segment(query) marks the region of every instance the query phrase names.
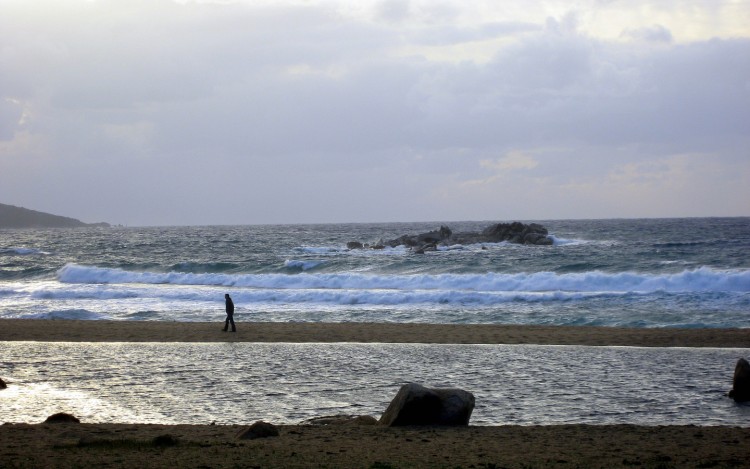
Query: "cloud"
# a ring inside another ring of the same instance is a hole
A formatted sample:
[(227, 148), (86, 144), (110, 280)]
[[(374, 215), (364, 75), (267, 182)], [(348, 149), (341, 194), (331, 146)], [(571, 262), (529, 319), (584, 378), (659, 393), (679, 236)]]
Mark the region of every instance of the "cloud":
[(627, 29), (622, 32), (621, 36), (627, 38), (640, 41), (660, 43), (670, 43), (673, 41), (673, 37), (670, 31), (665, 27), (661, 25), (653, 25), (653, 26), (634, 29)]
[(525, 170), (532, 169), (538, 166), (538, 162), (531, 156), (522, 152), (513, 151), (502, 157), (495, 160), (484, 160), (480, 161), (480, 166), (499, 172), (507, 172), (519, 170)]
[[(42, 9), (11, 1), (0, 20), (0, 200), (95, 221), (153, 224), (287, 222), (492, 218), (498, 213), (494, 201), (518, 191), (527, 194), (516, 215), (522, 218), (594, 216), (608, 216), (603, 199), (623, 213), (676, 213), (724, 213), (747, 214), (747, 209), (721, 202), (727, 185), (747, 194), (732, 178), (745, 173), (750, 141), (750, 34), (741, 36), (728, 14), (739, 16), (730, 4), (702, 4), (695, 10), (729, 32), (687, 41), (677, 24), (684, 13), (647, 2), (635, 2), (633, 12), (654, 11), (654, 17), (632, 14), (621, 24), (618, 3), (590, 2), (575, 10), (557, 2), (482, 3), (471, 9), (458, 2), (385, 1), (350, 5), (333, 2), (159, 2), (51, 2)], [(700, 172), (714, 175), (702, 181), (702, 204), (669, 194), (687, 194), (685, 180), (697, 185)], [(602, 180), (616, 188), (620, 202), (600, 193)], [(595, 18), (618, 34), (597, 34)], [(665, 203), (649, 205), (643, 193)]]
[(388, 22), (400, 22), (406, 20), (410, 15), (410, 2), (407, 0), (384, 0), (375, 5), (375, 14), (378, 19)]
[(8, 140), (13, 138), (16, 129), (21, 122), (22, 118), (22, 109), (19, 102), (17, 100), (10, 98), (3, 99), (0, 99), (0, 140)]

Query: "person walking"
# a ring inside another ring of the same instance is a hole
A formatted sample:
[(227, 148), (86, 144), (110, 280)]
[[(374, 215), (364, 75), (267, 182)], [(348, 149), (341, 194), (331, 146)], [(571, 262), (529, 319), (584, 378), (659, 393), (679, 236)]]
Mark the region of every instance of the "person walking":
[(227, 315), (224, 326), (223, 331), (227, 332), (230, 322), (231, 324), (231, 331), (236, 333), (236, 328), (235, 323), (233, 318), (234, 312), (234, 304), (229, 294), (225, 294), (226, 312)]

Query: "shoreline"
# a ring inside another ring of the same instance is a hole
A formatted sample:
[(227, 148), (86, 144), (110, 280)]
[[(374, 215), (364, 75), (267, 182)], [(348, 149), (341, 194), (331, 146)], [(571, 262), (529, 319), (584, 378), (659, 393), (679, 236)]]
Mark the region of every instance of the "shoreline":
[(339, 342), (382, 343), (483, 344), (511, 344), (613, 346), (750, 348), (750, 329), (697, 329), (663, 328), (658, 329), (581, 326), (454, 324), (390, 323), (275, 323), (267, 322), (237, 323), (237, 333), (222, 332), (223, 322), (186, 322), (0, 319), (0, 341), (83, 342), (216, 342), (333, 343)]
[(246, 440), (237, 439), (237, 434), (248, 426), (195, 425), (80, 424), (8, 424), (0, 426), (0, 465), (11, 467), (171, 467), (356, 468), (486, 468), (499, 467), (528, 468), (633, 467), (656, 468), (725, 468), (748, 467), (746, 442), (750, 437), (750, 428), (677, 426), (585, 425), (466, 427), (387, 427), (376, 425), (299, 425), (277, 426), (279, 436)]

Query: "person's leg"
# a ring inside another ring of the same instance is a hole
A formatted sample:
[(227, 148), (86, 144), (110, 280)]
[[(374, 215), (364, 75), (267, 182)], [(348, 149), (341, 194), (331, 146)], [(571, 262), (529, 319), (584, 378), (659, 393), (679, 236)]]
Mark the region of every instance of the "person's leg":
[(233, 316), (230, 316), (229, 319), (232, 328), (232, 332), (236, 332), (236, 328), (235, 323), (233, 319)]
[(230, 318), (231, 317), (227, 316), (223, 330), (223, 331), (227, 331), (228, 329)]

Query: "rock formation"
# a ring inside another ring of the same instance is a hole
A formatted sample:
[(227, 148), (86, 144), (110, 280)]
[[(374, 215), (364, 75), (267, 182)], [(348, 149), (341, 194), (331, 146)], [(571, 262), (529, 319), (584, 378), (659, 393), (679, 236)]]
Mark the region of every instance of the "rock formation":
[(80, 420), (74, 416), (70, 414), (61, 412), (62, 413), (57, 413), (50, 416), (46, 419), (44, 423), (80, 423)]
[(469, 244), (506, 242), (518, 244), (543, 245), (553, 245), (553, 240), (548, 235), (548, 229), (536, 223), (526, 224), (519, 222), (511, 223), (499, 223), (491, 225), (480, 232), (462, 232), (454, 233), (448, 226), (442, 226), (436, 230), (415, 235), (404, 235), (388, 241), (380, 241), (371, 246), (357, 241), (352, 241), (346, 244), (348, 249), (360, 249), (368, 247), (375, 249), (380, 249), (387, 247), (405, 246), (411, 248), (414, 252), (419, 253), (436, 250), (438, 246), (448, 246), (458, 244)]
[(455, 388), (427, 388), (415, 383), (410, 383), (402, 386), (381, 417), (379, 422), (384, 425), (391, 426), (425, 425), (464, 426), (468, 425), (470, 417), (475, 405), (475, 398), (471, 392)]
[(8, 388), (7, 387), (7, 386), (5, 382), (0, 378), (0, 390)]
[(733, 378), (733, 389), (727, 394), (737, 402), (743, 402), (750, 401), (750, 363), (744, 358), (740, 358), (736, 365)]
[(279, 436), (279, 430), (273, 425), (263, 421), (257, 421), (247, 428), (240, 430), (237, 435), (237, 439), (255, 439)]

